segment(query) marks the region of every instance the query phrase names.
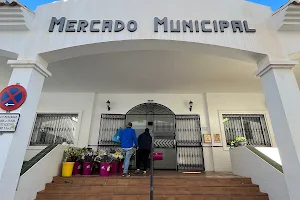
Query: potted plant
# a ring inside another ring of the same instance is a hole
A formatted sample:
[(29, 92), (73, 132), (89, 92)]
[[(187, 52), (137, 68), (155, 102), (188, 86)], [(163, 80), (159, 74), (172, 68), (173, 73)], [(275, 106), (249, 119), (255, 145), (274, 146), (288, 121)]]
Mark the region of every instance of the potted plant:
[(62, 176), (64, 177), (68, 177), (72, 176), (72, 174), (75, 162), (77, 158), (75, 153), (74, 148), (70, 147), (68, 147), (68, 148), (64, 150), (63, 162), (62, 167)]
[(91, 149), (83, 148), (82, 151), (82, 164), (83, 162), (82, 167), (83, 165), (82, 170), (82, 175), (91, 175), (92, 173), (93, 163), (95, 156), (95, 152)]
[(76, 148), (78, 149), (74, 149), (74, 155), (75, 163), (73, 169), (73, 175), (76, 175), (81, 174), (82, 164), (81, 160), (82, 154), (82, 149)]
[(236, 137), (235, 139), (231, 141), (230, 146), (233, 147), (246, 146), (247, 145), (247, 141), (245, 137)]
[[(111, 173), (118, 173), (119, 171), (119, 166), (120, 164), (118, 163), (122, 163), (123, 166), (122, 160), (123, 162), (123, 157), (122, 153), (114, 150), (111, 151), (112, 159), (113, 159), (111, 163)], [(122, 169), (122, 166), (121, 167)]]
[(101, 163), (100, 164), (100, 176), (109, 176), (110, 169), (111, 167), (111, 163), (113, 159), (111, 155), (111, 154), (108, 153), (104, 151), (99, 151), (97, 156), (95, 158), (95, 162)]

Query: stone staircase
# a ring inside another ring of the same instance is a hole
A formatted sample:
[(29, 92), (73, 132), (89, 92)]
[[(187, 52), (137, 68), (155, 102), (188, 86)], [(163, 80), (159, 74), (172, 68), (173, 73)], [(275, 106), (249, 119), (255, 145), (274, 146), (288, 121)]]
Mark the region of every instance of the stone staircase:
[[(232, 178), (224, 177), (181, 176), (154, 176), (154, 200), (268, 200), (268, 195), (260, 192), (259, 186), (252, 184), (251, 179), (249, 178), (236, 177)], [(80, 176), (70, 178), (54, 177), (53, 182), (47, 185), (44, 191), (38, 193), (37, 200), (120, 200), (149, 200), (149, 177), (135, 176), (127, 178), (117, 177), (118, 176), (105, 178), (97, 176), (85, 177)]]

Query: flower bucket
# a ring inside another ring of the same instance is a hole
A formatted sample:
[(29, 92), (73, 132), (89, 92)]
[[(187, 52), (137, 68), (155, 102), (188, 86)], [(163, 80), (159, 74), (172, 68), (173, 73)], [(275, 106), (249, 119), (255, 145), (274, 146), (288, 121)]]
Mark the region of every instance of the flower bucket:
[(124, 163), (123, 162), (119, 162), (118, 165), (118, 173), (123, 173), (124, 169)]
[(81, 162), (75, 162), (73, 169), (73, 175), (77, 175), (81, 173), (81, 171), (82, 167)]
[(110, 165), (112, 164), (104, 162), (102, 163), (100, 163), (100, 176), (109, 176), (111, 166)]
[(73, 169), (75, 162), (63, 162), (62, 169), (62, 176), (65, 177), (71, 177), (72, 175)]
[(118, 173), (118, 162), (112, 162), (111, 164), (111, 168), (110, 172), (114, 174)]
[(92, 169), (93, 163), (91, 162), (83, 162), (82, 176), (83, 175), (91, 175), (92, 171)]
[(163, 160), (163, 153), (155, 152), (153, 154), (153, 160)]

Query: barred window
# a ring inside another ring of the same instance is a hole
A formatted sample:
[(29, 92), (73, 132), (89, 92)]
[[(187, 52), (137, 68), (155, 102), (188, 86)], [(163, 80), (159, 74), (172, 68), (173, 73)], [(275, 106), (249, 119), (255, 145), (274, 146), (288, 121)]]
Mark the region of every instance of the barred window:
[(78, 121), (78, 114), (37, 114), (37, 115), (34, 127), (32, 133), (30, 142), (30, 146), (41, 146), (53, 144), (60, 144), (64, 142), (68, 143), (69, 144), (73, 144), (75, 141), (75, 137), (76, 129)]
[(271, 146), (271, 144), (265, 119), (264, 115), (250, 114), (245, 115), (241, 114), (223, 114), (223, 121), (226, 139), (227, 145), (231, 145), (229, 143), (237, 137), (245, 137), (247, 140), (248, 145), (259, 146)]

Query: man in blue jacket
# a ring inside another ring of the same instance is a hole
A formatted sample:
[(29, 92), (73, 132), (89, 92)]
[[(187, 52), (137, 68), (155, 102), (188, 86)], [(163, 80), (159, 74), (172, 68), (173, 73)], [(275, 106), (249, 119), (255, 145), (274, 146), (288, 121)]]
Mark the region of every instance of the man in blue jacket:
[(124, 160), (124, 166), (123, 177), (129, 177), (130, 175), (128, 172), (129, 165), (131, 156), (132, 156), (133, 150), (133, 142), (138, 150), (138, 144), (135, 130), (133, 129), (132, 128), (132, 124), (133, 123), (129, 122), (126, 129), (123, 130), (120, 137), (121, 143), (121, 147), (125, 155)]

